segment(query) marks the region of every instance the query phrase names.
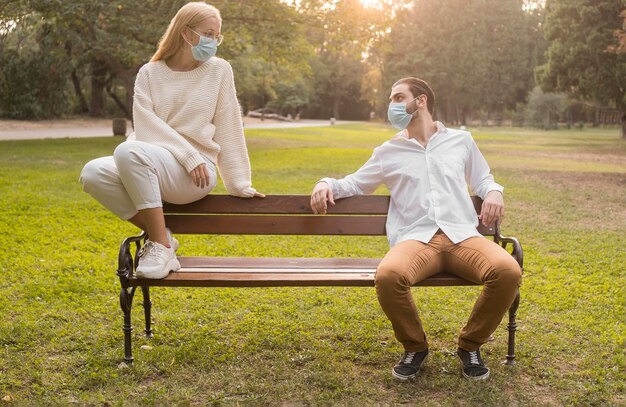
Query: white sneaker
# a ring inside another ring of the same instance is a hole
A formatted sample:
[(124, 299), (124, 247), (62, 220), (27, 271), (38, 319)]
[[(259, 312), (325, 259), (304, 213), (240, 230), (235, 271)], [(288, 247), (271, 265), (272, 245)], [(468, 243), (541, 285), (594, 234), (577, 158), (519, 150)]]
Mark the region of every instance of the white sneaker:
[(177, 239), (172, 235), (170, 229), (168, 228), (166, 228), (166, 235), (167, 237), (171, 247), (174, 251), (175, 252), (177, 251), (179, 247), (179, 243)]
[(175, 255), (173, 248), (168, 248), (157, 242), (147, 240), (145, 244), (139, 251), (139, 262), (135, 274), (137, 278), (156, 279), (161, 279), (166, 277), (170, 271), (177, 271), (181, 266)]

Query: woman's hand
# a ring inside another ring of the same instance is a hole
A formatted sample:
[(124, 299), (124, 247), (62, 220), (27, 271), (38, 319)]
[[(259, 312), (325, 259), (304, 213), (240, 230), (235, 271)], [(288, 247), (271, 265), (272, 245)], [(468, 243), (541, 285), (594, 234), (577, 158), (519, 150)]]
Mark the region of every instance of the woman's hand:
[(482, 206), (481, 213), (479, 217), (484, 225), (488, 227), (493, 227), (497, 221), (500, 225), (504, 217), (504, 207), (503, 196), (501, 192), (493, 190), (488, 193), (483, 202)]
[(332, 191), (327, 182), (321, 181), (316, 184), (312, 193), (311, 198), (311, 208), (315, 214), (326, 214), (327, 210), (327, 202), (332, 206), (336, 205), (335, 204)]
[(194, 168), (190, 173), (191, 176), (195, 185), (200, 188), (204, 188), (208, 186), (210, 180), (209, 176), (209, 172), (206, 164), (203, 163)]

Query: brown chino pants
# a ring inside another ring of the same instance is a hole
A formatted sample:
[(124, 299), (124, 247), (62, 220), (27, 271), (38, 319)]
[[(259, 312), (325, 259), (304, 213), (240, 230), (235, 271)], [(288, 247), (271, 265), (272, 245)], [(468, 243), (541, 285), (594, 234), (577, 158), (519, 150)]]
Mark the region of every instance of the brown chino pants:
[(440, 231), (427, 244), (414, 240), (403, 241), (391, 248), (378, 267), (375, 278), (377, 296), (383, 310), (391, 322), (397, 339), (404, 347), (405, 351), (414, 352), (422, 351), (428, 348), (427, 340), (410, 290), (411, 286), (445, 269), (467, 280), (483, 284), (483, 288), (474, 306), (468, 321), (459, 336), (458, 346), (467, 351), (477, 350), (495, 330), (513, 301), (521, 281), (521, 269), (512, 256), (491, 240), (481, 237), (472, 237), (454, 245), (445, 234)]

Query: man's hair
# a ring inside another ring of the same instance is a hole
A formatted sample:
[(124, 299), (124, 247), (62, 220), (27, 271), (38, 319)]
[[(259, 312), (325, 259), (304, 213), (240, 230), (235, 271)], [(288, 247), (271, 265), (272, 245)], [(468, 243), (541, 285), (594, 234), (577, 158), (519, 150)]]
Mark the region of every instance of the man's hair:
[(435, 95), (432, 89), (429, 84), (425, 81), (421, 79), (414, 77), (407, 77), (401, 79), (394, 83), (393, 87), (400, 84), (407, 84), (410, 90), (414, 97), (424, 94), (427, 96), (427, 108), (431, 115), (434, 115), (435, 107)]

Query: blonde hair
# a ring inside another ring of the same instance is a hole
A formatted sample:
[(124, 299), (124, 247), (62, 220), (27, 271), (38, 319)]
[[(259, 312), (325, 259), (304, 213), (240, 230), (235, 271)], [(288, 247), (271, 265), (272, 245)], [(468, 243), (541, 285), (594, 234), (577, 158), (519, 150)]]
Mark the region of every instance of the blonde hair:
[(219, 10), (213, 6), (201, 1), (196, 2), (191, 2), (181, 7), (170, 23), (167, 29), (159, 42), (157, 50), (150, 60), (152, 62), (168, 58), (172, 56), (183, 46), (187, 44), (182, 37), (182, 32), (185, 27), (194, 28), (208, 18), (217, 18), (221, 24), (221, 16)]

